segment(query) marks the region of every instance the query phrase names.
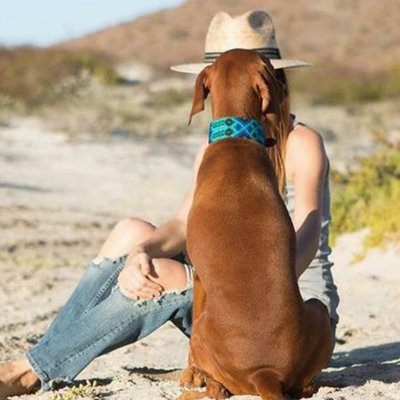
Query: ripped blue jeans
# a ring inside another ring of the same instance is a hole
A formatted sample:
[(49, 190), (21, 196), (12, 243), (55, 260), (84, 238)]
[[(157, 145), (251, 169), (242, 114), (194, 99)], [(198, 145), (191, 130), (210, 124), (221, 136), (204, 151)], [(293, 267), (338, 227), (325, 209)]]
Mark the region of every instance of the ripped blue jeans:
[(190, 281), (186, 289), (174, 291), (166, 291), (158, 298), (152, 300), (142, 301), (130, 300), (119, 291), (117, 278), (125, 263), (127, 255), (114, 260), (105, 258), (98, 261), (94, 260), (89, 265), (83, 277), (68, 301), (59, 313), (41, 340), (27, 353), (27, 357), (33, 369), (41, 381), (43, 390), (51, 388), (51, 383), (56, 380), (64, 380), (71, 381), (92, 361), (99, 356), (143, 338), (148, 335), (168, 321), (172, 321), (186, 336), (190, 337), (191, 327), (192, 285)]

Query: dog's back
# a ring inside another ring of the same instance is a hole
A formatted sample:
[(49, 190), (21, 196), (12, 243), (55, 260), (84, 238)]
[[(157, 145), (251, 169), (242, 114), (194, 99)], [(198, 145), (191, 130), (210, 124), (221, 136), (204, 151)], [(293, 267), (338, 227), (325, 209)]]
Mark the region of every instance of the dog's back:
[(187, 234), (188, 252), (207, 294), (205, 309), (193, 328), (192, 348), (199, 354), (192, 354), (201, 364), (197, 366), (211, 375), (234, 394), (257, 394), (256, 388), (249, 380), (247, 375), (267, 365), (282, 374), (282, 378), (290, 375), (293, 362), (289, 362), (296, 350), (290, 346), (299, 335), (302, 301), (294, 277), (295, 233), (288, 213), (279, 194), (273, 169), (265, 150), (259, 145), (248, 140), (227, 139), (209, 146), (205, 153), (198, 175), (197, 188), (189, 218)]

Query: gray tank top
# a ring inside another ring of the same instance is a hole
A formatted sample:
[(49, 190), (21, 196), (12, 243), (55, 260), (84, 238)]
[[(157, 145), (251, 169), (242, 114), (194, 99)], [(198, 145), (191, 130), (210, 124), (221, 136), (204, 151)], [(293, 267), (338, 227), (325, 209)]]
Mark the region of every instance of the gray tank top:
[[(336, 285), (335, 286), (331, 270), (333, 263), (328, 259), (332, 251), (329, 245), (329, 228), (331, 220), (330, 207), (329, 169), (329, 168), (329, 162), (324, 185), (322, 218), (321, 225), (321, 232), (319, 242), (319, 246), (316, 255), (307, 269), (301, 276), (299, 280), (300, 291), (304, 301), (311, 299), (319, 299), (328, 309), (331, 319), (337, 323), (339, 319), (337, 309), (339, 302), (339, 298)], [(295, 192), (295, 188), (293, 182), (286, 181), (286, 195), (285, 204), (293, 221), (294, 216)]]

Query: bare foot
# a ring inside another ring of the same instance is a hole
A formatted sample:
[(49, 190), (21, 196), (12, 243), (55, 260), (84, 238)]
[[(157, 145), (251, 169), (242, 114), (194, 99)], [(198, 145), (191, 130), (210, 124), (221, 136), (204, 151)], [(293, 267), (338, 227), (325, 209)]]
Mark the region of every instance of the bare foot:
[(14, 362), (9, 362), (0, 364), (0, 400), (5, 399), (9, 396), (28, 394), (33, 392), (39, 389), (40, 380), (32, 370), (28, 361), (26, 359)]

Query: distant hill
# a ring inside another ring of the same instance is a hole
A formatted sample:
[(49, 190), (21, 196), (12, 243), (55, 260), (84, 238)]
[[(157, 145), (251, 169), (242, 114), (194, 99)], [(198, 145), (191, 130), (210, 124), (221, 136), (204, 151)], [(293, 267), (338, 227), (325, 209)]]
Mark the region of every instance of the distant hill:
[(205, 34), (210, 21), (216, 12), (223, 10), (236, 15), (252, 9), (265, 9), (271, 12), (277, 29), (278, 42), (284, 56), (303, 59), (316, 63), (326, 64), (331, 62), (364, 70), (375, 70), (400, 62), (400, 5), (398, 0), (261, 0), (191, 0), (178, 7), (147, 15), (129, 22), (60, 44), (59, 47), (75, 49), (90, 49), (104, 53), (109, 56), (117, 63), (132, 60), (139, 60), (154, 66), (166, 67), (174, 63), (202, 61)]

